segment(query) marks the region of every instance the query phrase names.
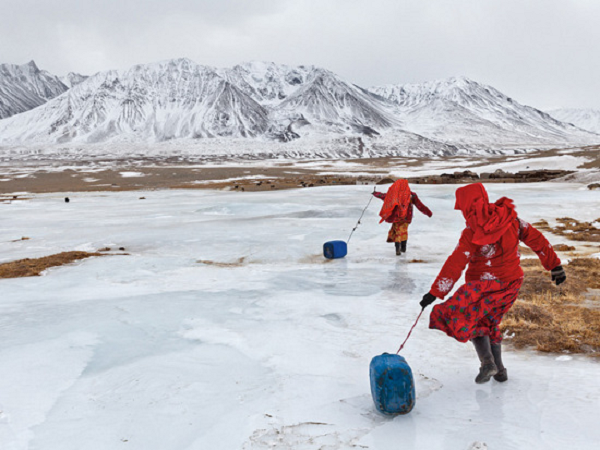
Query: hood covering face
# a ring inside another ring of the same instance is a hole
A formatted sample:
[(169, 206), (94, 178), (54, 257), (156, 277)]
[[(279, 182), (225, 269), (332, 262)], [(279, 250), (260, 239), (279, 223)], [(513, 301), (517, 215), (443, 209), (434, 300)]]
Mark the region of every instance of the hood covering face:
[(455, 209), (460, 210), (465, 218), (468, 226), (474, 231), (473, 242), (478, 245), (484, 245), (493, 243), (498, 241), (509, 228), (511, 224), (517, 217), (514, 205), (511, 199), (503, 197), (494, 203), (489, 203), (488, 195), (484, 187), (481, 183), (475, 183), (457, 189), (456, 194), (456, 198)]
[(399, 179), (393, 183), (393, 184), (388, 190), (383, 205), (379, 214), (381, 218), (380, 223), (389, 218), (394, 212), (395, 208), (398, 208), (399, 213), (399, 217), (406, 217), (410, 205), (411, 197), (411, 192), (407, 180), (403, 179)]

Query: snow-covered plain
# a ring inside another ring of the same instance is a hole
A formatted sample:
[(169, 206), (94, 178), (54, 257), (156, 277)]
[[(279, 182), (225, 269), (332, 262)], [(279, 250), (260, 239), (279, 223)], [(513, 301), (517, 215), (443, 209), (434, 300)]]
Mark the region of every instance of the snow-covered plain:
[[(43, 277), (0, 280), (0, 446), (1, 450), (214, 449), (509, 449), (597, 449), (600, 433), (597, 423), (600, 406), (600, 364), (590, 358), (507, 351), (505, 357), (510, 379), (507, 383), (474, 384), (478, 363), (472, 346), (459, 343), (427, 327), (427, 317), (422, 318), (403, 351), (414, 372), (418, 397), (415, 408), (408, 416), (386, 417), (375, 412), (369, 392), (368, 367), (371, 357), (384, 352), (395, 352), (419, 313), (418, 303), (456, 242), (462, 225), (460, 214), (452, 210), (454, 186), (416, 186), (421, 199), (435, 212), (431, 220), (416, 212), (410, 231), (408, 256), (396, 257), (390, 244), (385, 243), (388, 225), (378, 225), (379, 200), (374, 200), (350, 242), (348, 257), (327, 262), (320, 253), (325, 240), (346, 239), (370, 196), (370, 186), (325, 187), (291, 191), (241, 193), (218, 191), (165, 191), (70, 194), (71, 203), (63, 203), (63, 195), (35, 195), (31, 200), (0, 204), (0, 262), (69, 250), (125, 247), (130, 256), (111, 255), (49, 270)], [(569, 216), (589, 221), (600, 216), (600, 195), (578, 184), (489, 185), (491, 197), (512, 196), (523, 220)], [(554, 244), (563, 238), (548, 236)]]

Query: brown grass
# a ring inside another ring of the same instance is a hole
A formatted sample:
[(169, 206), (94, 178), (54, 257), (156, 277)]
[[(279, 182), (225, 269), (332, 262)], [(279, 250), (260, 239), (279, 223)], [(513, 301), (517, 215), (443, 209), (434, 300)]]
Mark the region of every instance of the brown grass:
[(27, 237), (22, 237), (19, 239), (12, 240), (9, 242), (19, 242), (21, 241), (28, 240), (31, 238)]
[(571, 251), (575, 251), (576, 249), (576, 247), (567, 245), (565, 244), (555, 244), (557, 245), (553, 245), (554, 250), (557, 251), (564, 252)]
[(28, 258), (2, 264), (0, 264), (0, 278), (12, 278), (38, 276), (45, 270), (49, 268), (65, 265), (75, 261), (95, 256), (103, 256), (103, 254), (95, 252), (94, 253), (79, 251), (70, 251), (39, 258)]
[[(557, 224), (555, 227), (551, 227), (545, 219), (533, 224), (539, 230), (552, 232), (552, 233), (563, 236), (570, 240), (577, 241), (600, 242), (600, 229), (596, 228), (591, 222), (581, 222), (576, 219), (568, 217), (556, 218)], [(599, 218), (594, 222), (600, 222)]]
[(600, 260), (592, 258), (576, 258), (564, 267), (567, 273), (567, 281), (558, 287), (554, 286), (548, 274), (536, 258), (522, 260), (522, 266), (525, 273), (525, 278), (518, 300), (504, 318), (501, 327), (504, 332), (513, 337), (509, 340), (516, 348), (533, 347), (539, 351), (550, 352), (584, 353), (594, 356), (600, 356), (600, 298), (591, 296), (588, 289), (598, 289), (600, 285)]

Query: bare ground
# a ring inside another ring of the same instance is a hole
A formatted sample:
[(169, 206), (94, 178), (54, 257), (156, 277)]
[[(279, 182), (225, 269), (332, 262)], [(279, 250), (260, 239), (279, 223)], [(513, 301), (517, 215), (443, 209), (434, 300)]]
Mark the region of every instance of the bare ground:
[[(433, 160), (447, 164), (449, 172), (469, 170), (482, 170), (488, 165), (521, 159), (534, 162), (538, 158), (545, 158), (564, 154), (565, 148), (528, 153), (520, 155), (480, 157), (413, 158), (395, 157), (346, 160), (294, 161), (215, 161), (205, 162), (178, 160), (134, 159), (122, 161), (58, 161), (38, 162), (29, 164), (5, 162), (0, 166), (0, 201), (10, 201), (13, 193), (26, 192), (32, 193), (147, 190), (183, 188), (196, 189), (224, 189), (242, 191), (259, 191), (309, 187), (327, 185), (388, 182), (393, 178), (390, 173), (399, 168), (419, 170)], [(600, 168), (600, 145), (569, 150), (569, 154), (589, 158), (582, 168)], [(506, 180), (485, 180), (485, 182), (514, 182)]]

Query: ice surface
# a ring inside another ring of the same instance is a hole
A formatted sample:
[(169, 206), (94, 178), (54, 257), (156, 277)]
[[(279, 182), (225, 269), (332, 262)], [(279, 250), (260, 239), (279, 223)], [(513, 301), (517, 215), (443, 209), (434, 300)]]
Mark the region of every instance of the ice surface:
[[(370, 397), (368, 369), (371, 358), (383, 352), (395, 352), (419, 312), (418, 303), (456, 242), (463, 222), (453, 208), (453, 186), (415, 186), (416, 192), (435, 215), (430, 219), (417, 212), (409, 231), (408, 256), (396, 257), (392, 246), (386, 243), (387, 225), (378, 225), (378, 202), (371, 204), (349, 244), (349, 255), (342, 260), (324, 260), (321, 246), (327, 240), (346, 239), (370, 196), (370, 186), (342, 186), (278, 192), (148, 191), (141, 202), (139, 192), (69, 194), (69, 205), (61, 195), (36, 195), (32, 200), (1, 205), (0, 262), (69, 250), (125, 247), (130, 256), (104, 256), (49, 270), (42, 277), (0, 280), (0, 446), (1, 450), (212, 449), (595, 449), (600, 439), (597, 416), (600, 405), (600, 367), (597, 361), (570, 355), (542, 355), (532, 352), (505, 352), (510, 382), (476, 385), (473, 380), (479, 365), (473, 348), (427, 328), (427, 317), (422, 318), (402, 353), (415, 373), (418, 400), (412, 414), (391, 419), (376, 413)], [(489, 185), (490, 197), (512, 196), (523, 220), (569, 216), (584, 220), (598, 219), (599, 195), (578, 184)], [(563, 242), (564, 237), (548, 236), (553, 243)]]

